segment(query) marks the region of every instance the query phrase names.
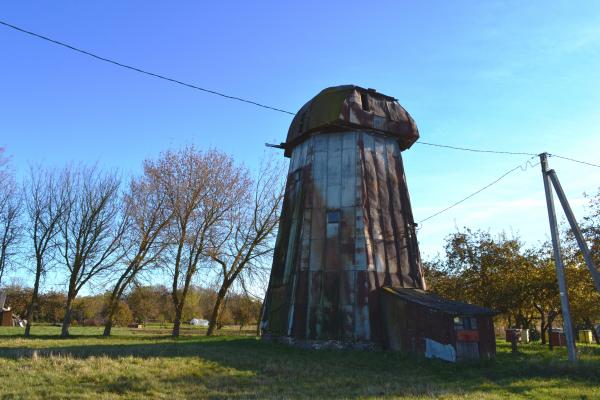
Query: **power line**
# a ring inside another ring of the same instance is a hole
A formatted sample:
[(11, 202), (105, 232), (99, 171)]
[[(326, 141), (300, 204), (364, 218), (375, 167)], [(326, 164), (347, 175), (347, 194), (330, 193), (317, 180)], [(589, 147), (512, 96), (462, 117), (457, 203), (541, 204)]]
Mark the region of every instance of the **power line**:
[(427, 145), (435, 147), (446, 148), (457, 150), (470, 152), (485, 153), (503, 154), (516, 155), (523, 155), (535, 156), (539, 155), (537, 154), (525, 152), (498, 151), (494, 150), (478, 149), (454, 146), (431, 143), (422, 141), (418, 141), (417, 144)]
[(595, 167), (600, 168), (600, 165), (591, 163), (584, 161), (574, 159), (558, 155), (549, 153), (549, 156), (554, 157), (561, 159), (567, 160), (573, 162), (582, 164)]
[[(501, 154), (516, 155), (520, 155), (539, 156), (539, 154), (524, 152), (501, 151), (484, 149), (479, 149), (446, 145), (426, 142), (422, 141), (419, 141), (415, 143), (425, 145), (436, 147), (445, 148), (456, 150), (469, 152), (484, 153)], [(548, 153), (548, 155), (554, 157), (566, 160), (577, 163), (600, 168), (600, 165), (559, 155)]]
[(208, 93), (229, 99), (247, 103), (267, 109), (291, 115), (295, 115), (295, 113), (278, 108), (270, 106), (254, 101), (204, 88), (172, 78), (135, 67), (110, 59), (98, 55), (62, 42), (21, 28), (0, 20), (0, 24), (10, 28), (35, 37), (69, 49), (114, 65), (171, 82)]
[[(12, 29), (69, 49), (105, 62), (140, 73), (211, 94), (229, 99), (251, 104), (259, 107), (291, 115), (296, 115), (296, 113), (279, 108), (266, 105), (258, 102), (212, 90), (201, 87), (159, 74), (151, 72), (115, 61), (51, 38), (27, 30), (0, 20), (0, 24)], [(503, 151), (462, 147), (418, 141), (417, 144), (469, 152), (499, 154), (537, 156), (537, 154), (527, 152)], [(586, 165), (600, 168), (600, 165), (570, 158), (554, 154), (549, 155), (566, 160)]]
[(506, 172), (498, 178), (490, 183), (469, 195), (447, 207), (423, 219), (418, 222), (419, 225), (426, 221), (431, 219), (443, 213), (448, 211), (480, 193), (494, 185), (513, 172), (519, 170), (526, 171), (530, 167), (534, 167), (540, 163), (531, 164), (530, 160), (538, 156), (536, 155), (526, 161), (523, 165), (519, 165)]

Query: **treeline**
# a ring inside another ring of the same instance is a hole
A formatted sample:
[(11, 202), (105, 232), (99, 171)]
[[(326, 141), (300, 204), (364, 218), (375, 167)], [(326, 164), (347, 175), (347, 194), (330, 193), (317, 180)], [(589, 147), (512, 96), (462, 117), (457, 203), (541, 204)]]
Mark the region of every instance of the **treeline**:
[[(113, 323), (117, 326), (127, 326), (133, 323), (137, 324), (158, 323), (163, 325), (174, 322), (175, 313), (168, 288), (162, 285), (155, 286), (136, 286), (121, 299), (116, 312), (113, 316)], [(262, 302), (245, 294), (231, 293), (225, 299), (223, 309), (218, 322), (218, 327), (225, 325), (237, 325), (241, 329), (245, 326), (258, 324)], [(104, 326), (110, 297), (109, 293), (89, 296), (81, 296), (75, 300), (72, 313), (72, 323), (77, 325), (90, 326)], [(193, 318), (208, 319), (212, 312), (217, 295), (216, 290), (192, 286), (189, 292), (186, 304), (183, 310), (182, 319), (189, 323)], [(64, 317), (67, 296), (64, 292), (49, 291), (39, 295), (37, 306), (34, 315), (35, 321), (53, 324), (61, 323)], [(12, 285), (3, 288), (11, 302), (12, 311), (22, 316), (26, 312), (32, 293), (32, 289), (16, 285)]]
[[(111, 327), (122, 320), (124, 303), (137, 319), (129, 304), (141, 278), (151, 282), (168, 277), (168, 319), (173, 325), (172, 336), (178, 336), (181, 323), (186, 320), (191, 297), (197, 292), (193, 285), (200, 280), (213, 282), (217, 289), (210, 303), (210, 312), (203, 310), (203, 315), (209, 320), (208, 335), (212, 334), (229, 312), (227, 301), (232, 291), (249, 296), (255, 287), (264, 287), (278, 222), (285, 177), (281, 164), (265, 161), (254, 175), (227, 154), (215, 150), (201, 151), (190, 145), (177, 151), (165, 151), (156, 158), (144, 160), (142, 173), (124, 182), (115, 171), (106, 171), (97, 166), (69, 165), (59, 168), (33, 166), (22, 182), (17, 183), (0, 148), (0, 288), (7, 271), (16, 270), (17, 275), (30, 277), (30, 297), (22, 311), (27, 323), (24, 334), (29, 337), (32, 322), (48, 316), (41, 308), (42, 300), (62, 301), (61, 320), (63, 338), (68, 336), (71, 323), (79, 318), (82, 289), (96, 283), (112, 287), (103, 297), (102, 316), (105, 326), (104, 335), (110, 335)], [(61, 276), (65, 289), (64, 294), (42, 293), (43, 281), (50, 271)]]
[[(426, 278), (430, 289), (446, 297), (489, 307), (499, 312), (501, 321), (507, 327), (533, 329), (539, 332), (542, 343), (546, 343), (548, 328), (557, 327), (561, 321), (561, 307), (551, 244), (546, 243), (534, 248), (526, 248), (517, 235), (508, 236), (504, 234), (493, 236), (490, 232), (466, 230), (447, 236), (444, 255), (426, 264)], [(562, 236), (562, 252), (564, 260), (572, 320), (575, 329), (591, 329), (598, 344), (600, 342), (594, 325), (600, 321), (600, 293), (596, 290), (590, 273), (571, 233), (566, 229)], [(590, 247), (596, 265), (600, 265), (600, 192), (590, 199), (586, 217), (582, 221), (582, 228)]]

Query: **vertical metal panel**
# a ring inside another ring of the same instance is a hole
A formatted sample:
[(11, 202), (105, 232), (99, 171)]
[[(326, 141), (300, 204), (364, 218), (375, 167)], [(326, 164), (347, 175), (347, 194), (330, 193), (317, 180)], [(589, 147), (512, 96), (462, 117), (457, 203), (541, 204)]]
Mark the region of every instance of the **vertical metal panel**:
[(324, 136), (328, 139), (328, 150), (329, 154), (333, 154), (341, 152), (342, 148), (343, 139), (344, 133), (331, 133)]
[(314, 182), (320, 181), (324, 181), (326, 179), (327, 167), (327, 152), (323, 150), (315, 145), (314, 150), (314, 157), (313, 170), (312, 174)]
[(357, 269), (362, 270), (367, 270), (366, 245), (366, 241), (364, 237), (355, 237), (355, 245), (354, 262)]
[[(356, 206), (361, 204), (357, 202), (356, 188), (357, 170), (357, 160), (356, 162), (357, 151), (356, 142), (352, 148), (348, 148), (344, 146), (341, 155), (341, 206), (343, 207)], [(351, 136), (355, 139), (355, 134)], [(346, 144), (345, 140), (344, 144)]]
[(310, 262), (311, 238), (310, 240), (311, 226), (311, 219), (312, 209), (305, 209), (303, 215), (303, 222), (301, 236), (301, 245), (299, 257), (300, 257), (300, 261), (299, 270), (305, 270), (309, 269)]
[(391, 285), (391, 275), (396, 273), (398, 268), (396, 264), (395, 255), (394, 238), (394, 234), (391, 223), (393, 209), (390, 209), (389, 193), (388, 188), (389, 183), (388, 179), (390, 174), (387, 169), (387, 153), (385, 143), (382, 138), (377, 138), (376, 142), (376, 148), (375, 167), (377, 175), (379, 204), (381, 217), (380, 221), (383, 239), (383, 246), (385, 261), (385, 276), (382, 285)]
[(319, 271), (324, 269), (324, 264), (323, 259), (325, 243), (324, 239), (312, 239), (310, 242), (311, 245), (310, 250), (310, 263), (309, 267), (311, 271)]
[(320, 134), (318, 134), (314, 136), (309, 140), (312, 140), (316, 152), (327, 152), (328, 146), (328, 135)]
[(355, 295), (356, 280), (354, 271), (348, 271), (340, 275), (340, 304), (345, 305), (354, 305), (356, 293)]
[(311, 214), (311, 229), (310, 227), (311, 234), (311, 240), (324, 240), (326, 237), (326, 213), (324, 208), (320, 207), (313, 207)]
[(328, 224), (328, 235), (325, 246), (325, 270), (334, 270), (338, 271), (342, 269), (344, 258), (340, 253), (340, 244), (338, 232), (338, 224)]

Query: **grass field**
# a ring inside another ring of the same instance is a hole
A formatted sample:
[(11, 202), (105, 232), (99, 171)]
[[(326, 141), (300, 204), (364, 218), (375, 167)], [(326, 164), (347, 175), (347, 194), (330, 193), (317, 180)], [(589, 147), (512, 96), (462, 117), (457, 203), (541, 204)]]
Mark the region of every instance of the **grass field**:
[(496, 361), (455, 364), (387, 352), (329, 351), (311, 351), (264, 343), (251, 336), (222, 336), (207, 338), (187, 329), (179, 340), (168, 338), (168, 331), (155, 328), (147, 330), (114, 329), (114, 337), (101, 338), (101, 328), (72, 327), (73, 338), (58, 339), (59, 327), (35, 327), (33, 339), (21, 338), (22, 330), (17, 328), (0, 328), (0, 399), (51, 399), (74, 398), (88, 399), (145, 398), (179, 399), (184, 398), (396, 398), (491, 399), (517, 398), (550, 399), (600, 399), (600, 346), (580, 347), (581, 362), (575, 367), (568, 365), (564, 349), (551, 352), (535, 344), (522, 346), (520, 355), (513, 356), (508, 345), (500, 341)]

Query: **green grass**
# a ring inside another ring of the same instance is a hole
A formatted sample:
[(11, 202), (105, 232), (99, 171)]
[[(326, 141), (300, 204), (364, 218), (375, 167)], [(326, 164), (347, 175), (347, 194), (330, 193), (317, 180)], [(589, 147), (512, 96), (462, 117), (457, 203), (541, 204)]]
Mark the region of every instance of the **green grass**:
[(70, 339), (58, 339), (58, 327), (34, 327), (32, 339), (23, 339), (19, 328), (0, 328), (0, 398), (47, 399), (78, 398), (84, 399), (143, 398), (175, 399), (190, 398), (385, 398), (502, 399), (506, 398), (561, 399), (600, 399), (600, 346), (580, 347), (581, 361), (575, 368), (567, 363), (564, 348), (551, 352), (537, 344), (522, 346), (519, 356), (510, 354), (510, 346), (500, 340), (496, 361), (456, 364), (387, 352), (329, 351), (312, 351), (265, 343), (248, 336), (221, 336), (209, 338), (194, 334), (202, 330), (184, 330), (185, 335), (176, 341), (168, 337), (168, 331), (152, 327), (151, 331), (122, 329), (114, 329), (114, 337), (101, 338), (101, 328), (73, 327)]

